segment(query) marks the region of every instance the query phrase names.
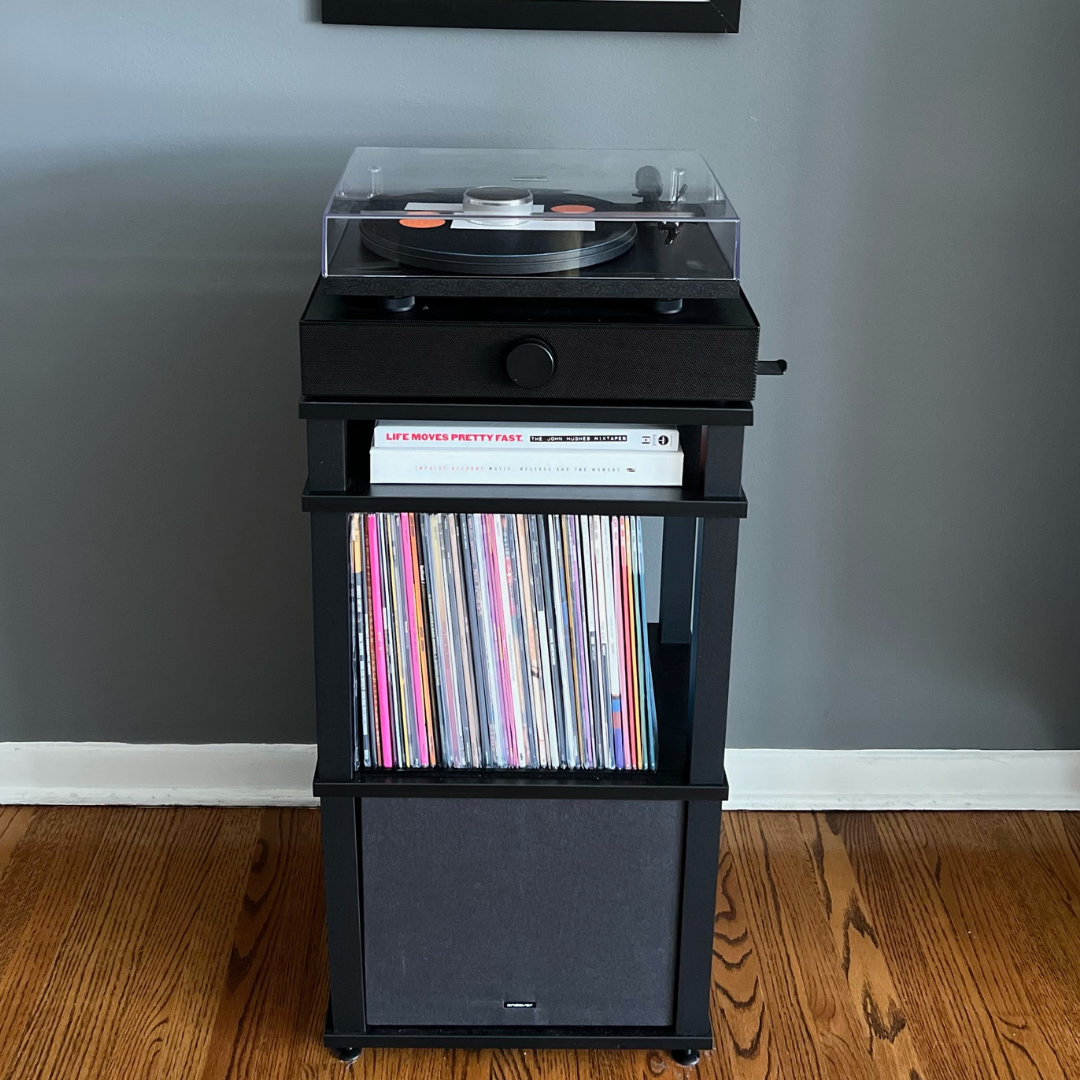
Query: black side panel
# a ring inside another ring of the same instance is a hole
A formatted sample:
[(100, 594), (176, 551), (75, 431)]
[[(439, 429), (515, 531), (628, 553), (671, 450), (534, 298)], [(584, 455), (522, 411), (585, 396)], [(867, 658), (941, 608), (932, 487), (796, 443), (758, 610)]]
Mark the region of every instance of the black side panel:
[(675, 977), (686, 803), (586, 800), (429, 799), (363, 799), (361, 816), (365, 989), (368, 1025), (468, 1025), (667, 1026), (674, 1022)]

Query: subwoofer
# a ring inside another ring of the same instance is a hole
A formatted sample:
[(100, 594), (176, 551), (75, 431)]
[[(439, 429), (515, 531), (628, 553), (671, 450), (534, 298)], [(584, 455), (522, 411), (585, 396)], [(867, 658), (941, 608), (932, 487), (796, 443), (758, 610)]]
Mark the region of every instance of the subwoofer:
[(366, 1007), (370, 1024), (394, 1026), (667, 1026), (673, 1023), (685, 804), (669, 801), (476, 799), (368, 799), (359, 800)]

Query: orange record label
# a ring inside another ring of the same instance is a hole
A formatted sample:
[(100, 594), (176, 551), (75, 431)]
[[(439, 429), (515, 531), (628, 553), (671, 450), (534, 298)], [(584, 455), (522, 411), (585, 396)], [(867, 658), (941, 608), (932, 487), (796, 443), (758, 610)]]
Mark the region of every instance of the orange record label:
[(560, 204), (550, 208), (554, 212), (569, 214), (574, 214), (589, 213), (594, 211), (595, 207), (589, 205), (577, 204)]
[(446, 222), (444, 218), (425, 212), (415, 212), (409, 216), (398, 220), (399, 224), (406, 227), (420, 229), (434, 228), (442, 225)]

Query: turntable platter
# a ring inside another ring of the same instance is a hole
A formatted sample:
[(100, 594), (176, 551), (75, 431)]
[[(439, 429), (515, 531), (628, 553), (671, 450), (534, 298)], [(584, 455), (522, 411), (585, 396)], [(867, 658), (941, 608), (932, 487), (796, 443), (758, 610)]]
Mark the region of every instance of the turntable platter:
[[(438, 271), (480, 275), (531, 275), (573, 270), (604, 263), (630, 250), (638, 233), (634, 221), (575, 221), (573, 216), (606, 209), (621, 210), (617, 205), (573, 192), (475, 188), (468, 191), (438, 191), (418, 193), (372, 201), (370, 209), (401, 210), (401, 218), (365, 218), (359, 223), (363, 246), (377, 254), (400, 263)], [(440, 216), (439, 209), (463, 207), (476, 207), (476, 218)], [(542, 209), (566, 215), (566, 220), (534, 219), (522, 215)]]

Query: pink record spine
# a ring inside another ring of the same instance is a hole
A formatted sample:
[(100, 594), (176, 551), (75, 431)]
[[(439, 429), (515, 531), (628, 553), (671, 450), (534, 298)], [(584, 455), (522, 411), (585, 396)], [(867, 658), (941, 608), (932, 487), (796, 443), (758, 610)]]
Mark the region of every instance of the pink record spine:
[[(376, 675), (379, 699), (379, 721), (382, 740), (382, 765), (389, 768), (394, 766), (388, 706), (388, 688), (387, 669), (381, 599), (374, 604), (374, 631), (376, 662)], [(381, 571), (377, 525), (374, 514), (367, 517), (372, 586), (374, 597), (381, 598), (382, 594)]]
[(616, 732), (621, 768), (632, 768), (629, 740), (629, 713), (626, 677), (626, 659), (624, 629), (624, 615), (621, 582), (621, 556), (619, 543), (618, 518), (613, 516), (608, 521), (608, 541), (610, 552), (610, 566), (614, 620), (614, 646), (617, 656), (616, 666), (619, 678), (620, 710)]
[(636, 695), (633, 633), (633, 611), (629, 591), (629, 563), (627, 547), (626, 517), (619, 517), (620, 543), (620, 585), (623, 603), (624, 622), (624, 639), (627, 686), (628, 722), (628, 739), (630, 759), (633, 768), (640, 768), (639, 744), (637, 738), (638, 710), (638, 700)]
[(421, 766), (426, 767), (431, 764), (428, 754), (428, 742), (426, 728), (426, 711), (424, 705), (422, 676), (418, 644), (418, 624), (416, 598), (414, 588), (414, 570), (412, 556), (411, 520), (409, 514), (403, 512), (400, 516), (407, 620), (409, 628), (410, 665), (412, 673), (411, 683), (413, 692), (418, 749)]
[(510, 651), (513, 645), (509, 635), (511, 630), (508, 619), (508, 598), (506, 594), (507, 584), (505, 576), (505, 567), (500, 559), (500, 546), (497, 538), (501, 524), (495, 515), (484, 515), (487, 529), (489, 563), (495, 603), (495, 622), (501, 696), (503, 703), (506, 730), (514, 766), (521, 767), (525, 764), (525, 749), (519, 736), (518, 719), (513, 690)]

